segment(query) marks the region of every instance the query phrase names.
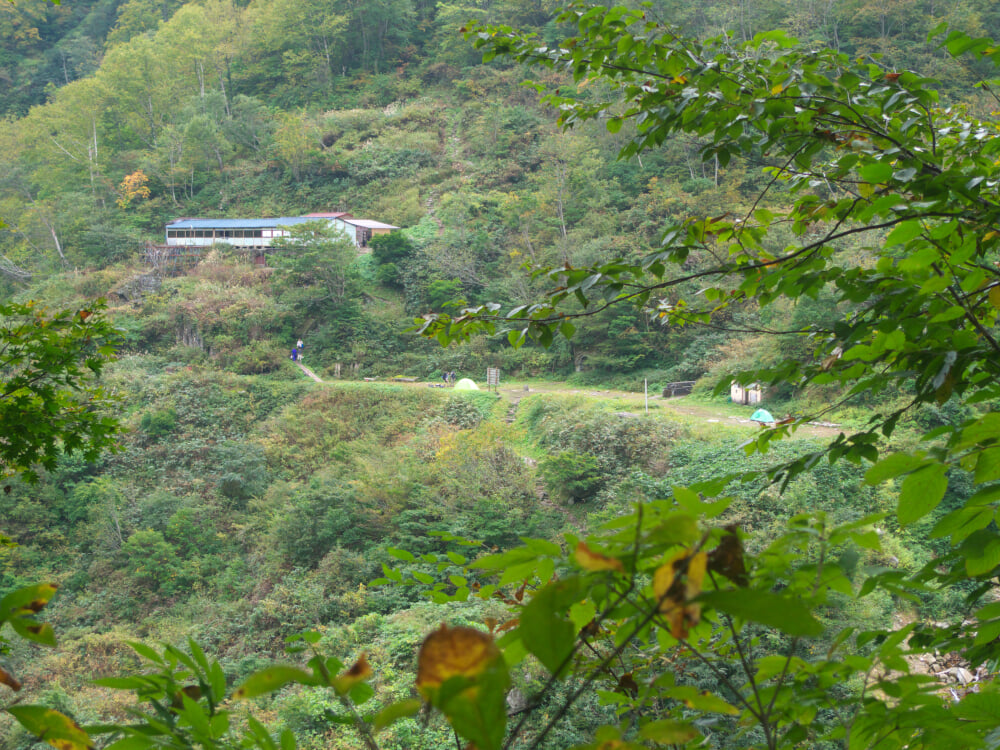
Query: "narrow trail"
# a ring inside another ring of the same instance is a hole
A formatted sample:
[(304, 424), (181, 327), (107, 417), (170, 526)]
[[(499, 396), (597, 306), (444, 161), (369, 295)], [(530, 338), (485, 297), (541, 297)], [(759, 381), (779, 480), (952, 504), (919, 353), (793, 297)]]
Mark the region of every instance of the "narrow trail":
[(300, 369), (309, 377), (315, 381), (319, 383), (325, 382), (319, 378), (314, 372), (299, 361), (294, 361), (294, 364)]

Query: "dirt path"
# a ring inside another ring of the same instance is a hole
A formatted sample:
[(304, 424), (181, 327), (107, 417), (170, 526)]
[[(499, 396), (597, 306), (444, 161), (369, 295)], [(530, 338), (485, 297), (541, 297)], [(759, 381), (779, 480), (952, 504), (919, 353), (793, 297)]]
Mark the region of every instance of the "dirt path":
[[(515, 384), (501, 385), (497, 394), (509, 405), (505, 417), (506, 422), (513, 422), (516, 417), (517, 407), (522, 399), (530, 395), (545, 394), (556, 396), (583, 396), (621, 401), (624, 407), (623, 414), (641, 415), (645, 409), (644, 395), (640, 393), (606, 389), (576, 388), (557, 382), (533, 382), (528, 384)], [(748, 419), (753, 410), (749, 407), (714, 407), (710, 404), (695, 402), (684, 396), (664, 398), (658, 393), (649, 395), (648, 404), (656, 409), (656, 413), (681, 415), (710, 424), (717, 424), (758, 429), (758, 425)], [(846, 428), (828, 424), (807, 423), (797, 426), (793, 436), (827, 439), (834, 438)], [(414, 388), (440, 387), (439, 384), (407, 379), (394, 381), (381, 381)], [(295, 362), (297, 366), (306, 374), (317, 382), (324, 382), (300, 362)]]
[[(644, 395), (639, 393), (611, 390), (598, 390), (582, 388), (573, 389), (561, 384), (531, 383), (526, 391), (524, 385), (508, 388), (500, 387), (499, 392), (502, 398), (510, 403), (513, 411), (522, 398), (533, 394), (578, 395), (619, 400), (628, 404), (631, 412), (642, 414), (645, 407)], [(674, 413), (710, 423), (756, 427), (757, 423), (749, 421), (750, 409), (745, 416), (729, 413), (723, 409), (715, 408), (711, 405), (695, 402), (684, 396), (665, 398), (658, 394), (649, 396), (649, 405), (655, 405), (659, 413)], [(797, 427), (794, 434), (806, 437), (831, 438), (836, 437), (845, 428), (824, 424), (807, 423)]]
[(314, 372), (299, 361), (293, 362), (308, 376), (316, 382), (323, 383), (324, 381), (319, 378)]

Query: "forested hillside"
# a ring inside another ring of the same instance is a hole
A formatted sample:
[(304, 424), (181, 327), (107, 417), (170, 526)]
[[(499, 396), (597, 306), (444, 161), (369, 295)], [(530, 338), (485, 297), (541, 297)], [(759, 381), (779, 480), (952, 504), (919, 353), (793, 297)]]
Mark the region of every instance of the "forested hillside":
[[(30, 700), (64, 710), (86, 725), (121, 717), (127, 698), (89, 684), (91, 678), (123, 675), (141, 668), (125, 641), (183, 643), (191, 636), (216, 659), (234, 685), (282, 654), (283, 639), (314, 628), (323, 635), (318, 647), (346, 662), (367, 651), (377, 694), (367, 712), (408, 696), (414, 655), (421, 639), (443, 618), (458, 625), (505, 619), (503, 602), (469, 599), (464, 563), (490, 551), (511, 548), (521, 538), (556, 539), (619, 516), (636, 500), (661, 498), (674, 484), (695, 482), (725, 470), (761, 468), (766, 461), (743, 458), (737, 446), (758, 428), (707, 424), (656, 405), (647, 418), (631, 404), (585, 396), (530, 395), (518, 404), (514, 423), (505, 423), (510, 404), (486, 393), (465, 395), (419, 386), (348, 384), (317, 386), (288, 365), (269, 377), (236, 375), (169, 362), (163, 355), (131, 355), (122, 358), (104, 382), (120, 395), (127, 432), (122, 451), (93, 464), (69, 458), (35, 485), (12, 481), (0, 500), (4, 531), (19, 542), (4, 558), (2, 590), (46, 579), (59, 583), (60, 593), (46, 613), (59, 635), (60, 648), (39, 653), (32, 645), (17, 646), (12, 662)], [(824, 509), (839, 523), (891, 508), (892, 494), (863, 486), (861, 468), (842, 466), (802, 480), (781, 498), (762, 481), (734, 488), (738, 499), (727, 516), (762, 545), (778, 534), (788, 513)], [(354, 731), (330, 720), (338, 701), (321, 693), (289, 691), (260, 706), (273, 729), (293, 729), (301, 748), (362, 747)], [(915, 571), (933, 552), (913, 529), (886, 528), (881, 550), (854, 562)], [(569, 747), (615, 716), (592, 696), (574, 710), (549, 746)], [(449, 740), (445, 724), (437, 718), (426, 728), (406, 722), (380, 735), (380, 748), (440, 747)], [(895, 607), (885, 595), (829, 611), (831, 626), (876, 627), (887, 623)], [(514, 680), (519, 694), (530, 695), (543, 685), (543, 672), (527, 665)], [(946, 597), (930, 596), (924, 604), (904, 611), (937, 617), (953, 605)], [(1, 747), (12, 750), (34, 746), (25, 731), (7, 726)], [(777, 452), (788, 460), (820, 444), (803, 437)], [(969, 494), (968, 483), (955, 487), (945, 505), (951, 508)], [(433, 606), (426, 600), (435, 590), (459, 603)], [(385, 576), (384, 567), (407, 584), (369, 585)], [(561, 689), (545, 694), (553, 710), (566, 695)]]
[[(0, 129), (0, 221), (0, 277), (8, 294), (62, 271), (131, 266), (145, 241), (162, 239), (164, 222), (182, 216), (258, 217), (340, 209), (405, 227), (412, 244), (387, 259), (380, 278), (403, 299), (398, 318), (437, 309), (449, 299), (529, 301), (542, 287), (526, 280), (521, 264), (586, 264), (614, 258), (635, 258), (656, 246), (664, 225), (697, 212), (717, 214), (752, 201), (766, 179), (755, 164), (702, 162), (697, 139), (675, 139), (635, 160), (619, 161), (615, 156), (631, 135), (628, 128), (613, 135), (597, 124), (560, 133), (532, 90), (519, 85), (529, 72), (510, 64), (484, 66), (459, 30), (472, 19), (537, 29), (543, 38), (559, 33), (551, 5), (491, 3), (476, 7), (395, 2), (355, 4), (283, 2), (158, 4), (139, 2), (110, 7), (70, 3), (56, 7), (40, 0), (7, 6), (3, 12), (24, 39), (10, 32), (8, 69), (22, 91), (44, 89), (27, 115), (5, 122)], [(784, 28), (815, 44), (829, 45), (853, 55), (883, 55), (889, 66), (916, 70), (941, 78), (951, 98), (979, 110), (988, 105), (971, 85), (982, 71), (960, 65), (925, 35), (942, 21), (975, 35), (999, 32), (997, 11), (990, 2), (726, 2), (657, 3), (646, 14), (702, 37), (730, 29), (736, 42), (762, 30)], [(710, 370), (712, 349), (727, 339), (664, 332), (641, 315), (610, 312), (583, 326), (570, 349), (559, 346), (549, 369), (658, 370), (653, 380), (685, 380)], [(348, 360), (354, 343), (383, 339), (361, 326), (313, 341), (334, 360)], [(53, 75), (46, 62), (85, 42), (93, 49), (94, 66), (71, 75)], [(384, 363), (395, 355), (382, 351), (369, 358)], [(600, 92), (583, 86), (576, 95), (585, 98)], [(14, 115), (26, 108), (5, 96)]]
[[(0, 749), (41, 749), (40, 734), (64, 750), (174, 748), (364, 748), (899, 747), (988, 746), (994, 720), (997, 538), (997, 309), (993, 87), (995, 48), (973, 38), (1000, 34), (1000, 12), (990, 0), (654, 1), (633, 18), (623, 8), (558, 19), (555, 3), (313, 2), (309, 0), (24, 3), (0, 6), (0, 302), (39, 302), (6, 310), (0, 373), (14, 383), (26, 339), (48, 347), (44, 307), (70, 310), (82, 369), (60, 385), (102, 388), (94, 402), (36, 400), (0, 438), (9, 450), (47, 438), (45, 412), (98, 425), (98, 448), (120, 422), (118, 449), (93, 456), (67, 427), (59, 459), (0, 466), (0, 618), (27, 640), (0, 641)], [(297, 227), (260, 266), (226, 244), (212, 248), (192, 267), (160, 273), (143, 252), (174, 218), (293, 216), (341, 210), (403, 227), (362, 252), (316, 225)], [(732, 373), (768, 381), (765, 406), (789, 419), (769, 432), (745, 422), (753, 410), (711, 392)], [(616, 61), (632, 55), (653, 69), (657, 44), (678, 44), (709, 86), (667, 56), (654, 85)], [(482, 380), (487, 366), (501, 368), (504, 396), (439, 388), (442, 372)], [(469, 642), (429, 666), (416, 650), (443, 621)], [(745, 96), (765, 136), (710, 107)], [(120, 337), (112, 362), (86, 329), (94, 319), (112, 322)], [(654, 396), (673, 381), (698, 381), (688, 409)], [(553, 307), (495, 322), (496, 309), (552, 299)], [(762, 74), (741, 88), (718, 72), (730, 61)], [(26, 630), (17, 617), (51, 622), (60, 645), (42, 651), (49, 630)], [(298, 339), (318, 384), (287, 360)], [(80, 728), (16, 703), (47, 705), (72, 718)], [(652, 403), (610, 389), (639, 392), (648, 381)], [(453, 301), (485, 306), (463, 317)]]

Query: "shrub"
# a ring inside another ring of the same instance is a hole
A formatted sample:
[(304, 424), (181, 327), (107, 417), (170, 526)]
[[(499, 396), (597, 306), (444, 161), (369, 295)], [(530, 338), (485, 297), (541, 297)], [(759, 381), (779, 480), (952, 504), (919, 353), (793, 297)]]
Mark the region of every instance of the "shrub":
[(230, 442), (216, 449), (214, 459), (217, 467), (219, 492), (226, 498), (238, 503), (243, 503), (251, 497), (261, 493), (267, 488), (269, 477), (263, 448), (259, 445), (234, 442)]
[(157, 439), (168, 435), (172, 433), (176, 427), (177, 421), (177, 412), (172, 408), (143, 413), (140, 423), (140, 427), (150, 438)]
[(272, 372), (281, 367), (286, 356), (285, 352), (272, 341), (254, 341), (233, 353), (229, 362), (229, 367), (237, 373), (246, 375)]
[(433, 309), (440, 310), (450, 303), (461, 297), (463, 293), (463, 287), (461, 281), (457, 278), (449, 281), (445, 280), (436, 280), (431, 282), (428, 286), (426, 295), (428, 302)]
[(162, 591), (168, 595), (185, 587), (188, 582), (182, 575), (182, 564), (174, 547), (166, 540), (161, 532), (152, 530), (141, 530), (131, 535), (122, 547), (122, 551), (126, 558), (126, 565), (131, 578), (142, 587), (152, 592)]
[(496, 396), (486, 393), (479, 393), (473, 392), (466, 394), (456, 394), (450, 397), (446, 403), (444, 411), (444, 418), (450, 424), (463, 429), (473, 429), (488, 417), (496, 403)]
[(605, 475), (600, 469), (597, 459), (591, 455), (578, 453), (574, 451), (563, 451), (557, 455), (543, 460), (539, 467), (550, 495), (576, 502), (588, 499), (597, 493), (605, 483)]
[(394, 263), (390, 262), (379, 266), (376, 272), (376, 279), (380, 285), (395, 288), (402, 288), (402, 278), (398, 266)]

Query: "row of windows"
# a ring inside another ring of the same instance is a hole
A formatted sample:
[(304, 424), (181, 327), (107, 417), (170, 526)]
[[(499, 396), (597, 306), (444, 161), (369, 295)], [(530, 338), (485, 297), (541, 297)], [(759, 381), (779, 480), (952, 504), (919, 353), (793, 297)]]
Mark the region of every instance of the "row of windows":
[(287, 232), (276, 230), (210, 230), (189, 230), (167, 229), (167, 238), (187, 238), (228, 239), (259, 238), (276, 236), (287, 236)]

